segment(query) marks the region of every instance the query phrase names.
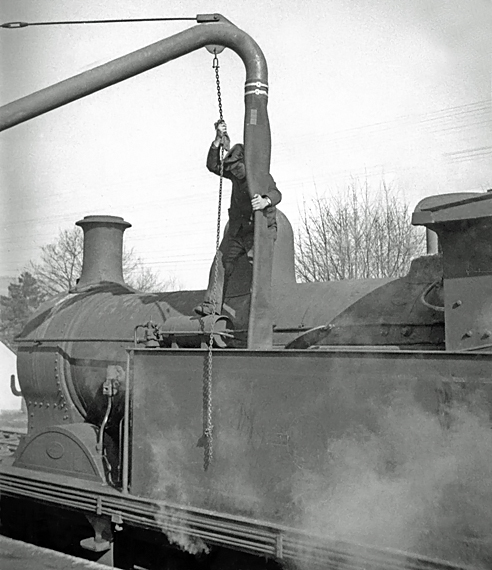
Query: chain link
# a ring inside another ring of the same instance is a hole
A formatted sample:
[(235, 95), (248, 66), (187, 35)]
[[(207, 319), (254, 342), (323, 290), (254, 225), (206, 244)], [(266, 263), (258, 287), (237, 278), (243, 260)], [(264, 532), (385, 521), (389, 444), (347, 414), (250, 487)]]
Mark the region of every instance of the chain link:
[[(214, 322), (212, 319), (207, 355), (204, 364), (203, 403), (203, 429), (205, 453), (204, 454), (204, 470), (207, 470), (213, 459), (213, 420), (212, 416), (213, 406), (212, 394), (213, 380), (213, 353), (214, 331)], [(214, 259), (214, 272), (212, 294), (212, 312), (214, 316), (218, 301), (217, 298), (218, 265), (219, 261), (218, 256), (220, 242), (221, 212), (222, 202), (223, 178), (224, 164), (223, 166), (224, 148), (221, 144), (220, 149), (220, 177), (218, 203), (217, 223), (216, 234), (216, 247)], [(213, 61), (213, 68), (215, 69), (219, 114), (219, 121), (223, 122), (223, 113), (219, 72), (219, 64), (216, 52)]]
[(220, 121), (223, 121), (223, 114), (222, 103), (221, 90), (219, 72), (219, 61), (216, 53), (215, 53), (212, 66), (215, 70), (216, 81), (217, 91), (218, 103), (219, 113), (219, 117)]

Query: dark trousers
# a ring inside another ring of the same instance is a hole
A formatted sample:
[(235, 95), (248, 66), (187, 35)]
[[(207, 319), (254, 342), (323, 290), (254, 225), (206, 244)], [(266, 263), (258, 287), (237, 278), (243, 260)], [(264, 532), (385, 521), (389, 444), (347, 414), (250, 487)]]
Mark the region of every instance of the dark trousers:
[[(204, 304), (213, 306), (215, 298), (215, 311), (219, 314), (222, 310), (223, 301), (227, 288), (228, 282), (237, 261), (243, 254), (247, 255), (248, 260), (252, 265), (253, 261), (254, 233), (250, 227), (245, 231), (242, 227), (237, 234), (233, 236), (227, 231), (224, 236), (215, 257), (210, 271), (208, 287), (204, 299)], [(217, 278), (214, 277), (217, 270)]]

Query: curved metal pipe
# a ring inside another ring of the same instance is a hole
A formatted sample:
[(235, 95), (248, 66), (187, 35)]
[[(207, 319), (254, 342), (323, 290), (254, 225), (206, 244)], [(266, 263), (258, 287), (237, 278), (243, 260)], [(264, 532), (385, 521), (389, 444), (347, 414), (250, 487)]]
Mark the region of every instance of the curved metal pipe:
[(219, 44), (229, 48), (236, 52), (245, 64), (246, 72), (246, 83), (259, 81), (267, 85), (267, 68), (265, 59), (259, 47), (251, 37), (219, 15), (198, 15), (196, 21), (207, 23), (207, 25), (199, 25), (164, 39), (107, 63), (67, 79), (8, 104), (0, 108), (0, 132), (47, 112), (101, 90), (211, 44)]
[(16, 388), (16, 378), (14, 374), (13, 373), (10, 377), (10, 385), (11, 391), (13, 395), (18, 397), (22, 396), (22, 391)]
[[(124, 56), (29, 95), (0, 108), (0, 131), (4, 130), (120, 82), (208, 45), (218, 44), (229, 48), (236, 52), (243, 62), (246, 70), (244, 136), (246, 169), (250, 196), (265, 194), (270, 164), (271, 144), (270, 128), (267, 110), (268, 90), (268, 71), (266, 61), (260, 48), (252, 38), (219, 14), (197, 15), (198, 25)], [(255, 212), (255, 249), (251, 303), (248, 336), (248, 349), (271, 349), (273, 335), (272, 328), (273, 318), (271, 304), (271, 279), (273, 251), (263, 244), (268, 244), (266, 219), (262, 212)]]

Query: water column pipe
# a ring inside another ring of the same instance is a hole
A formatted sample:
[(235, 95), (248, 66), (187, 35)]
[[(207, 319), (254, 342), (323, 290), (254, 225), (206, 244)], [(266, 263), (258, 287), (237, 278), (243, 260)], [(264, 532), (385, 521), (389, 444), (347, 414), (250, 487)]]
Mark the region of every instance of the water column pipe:
[[(65, 80), (8, 104), (0, 108), (0, 132), (7, 129), (156, 67), (211, 44), (223, 45), (238, 54), (246, 67), (244, 135), (246, 171), (251, 198), (256, 194), (263, 195), (267, 189), (271, 150), (270, 128), (267, 110), (268, 94), (268, 72), (265, 58), (260, 48), (252, 38), (219, 14), (205, 14), (195, 17), (199, 25)], [(261, 245), (268, 243), (266, 218), (259, 210), (255, 215), (255, 249), (252, 290), (248, 334), (248, 348), (254, 350), (271, 349), (273, 340), (273, 313), (271, 301), (271, 280), (273, 257), (273, 249)]]

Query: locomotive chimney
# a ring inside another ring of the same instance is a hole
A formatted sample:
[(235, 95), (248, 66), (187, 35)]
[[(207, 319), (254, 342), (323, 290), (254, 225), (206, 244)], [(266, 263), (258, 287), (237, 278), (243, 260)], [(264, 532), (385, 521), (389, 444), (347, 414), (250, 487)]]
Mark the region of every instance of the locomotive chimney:
[(82, 273), (75, 289), (77, 290), (104, 282), (110, 282), (125, 285), (123, 277), (122, 264), (123, 242), (123, 232), (132, 225), (119, 216), (87, 216), (75, 223), (84, 230), (84, 244)]

